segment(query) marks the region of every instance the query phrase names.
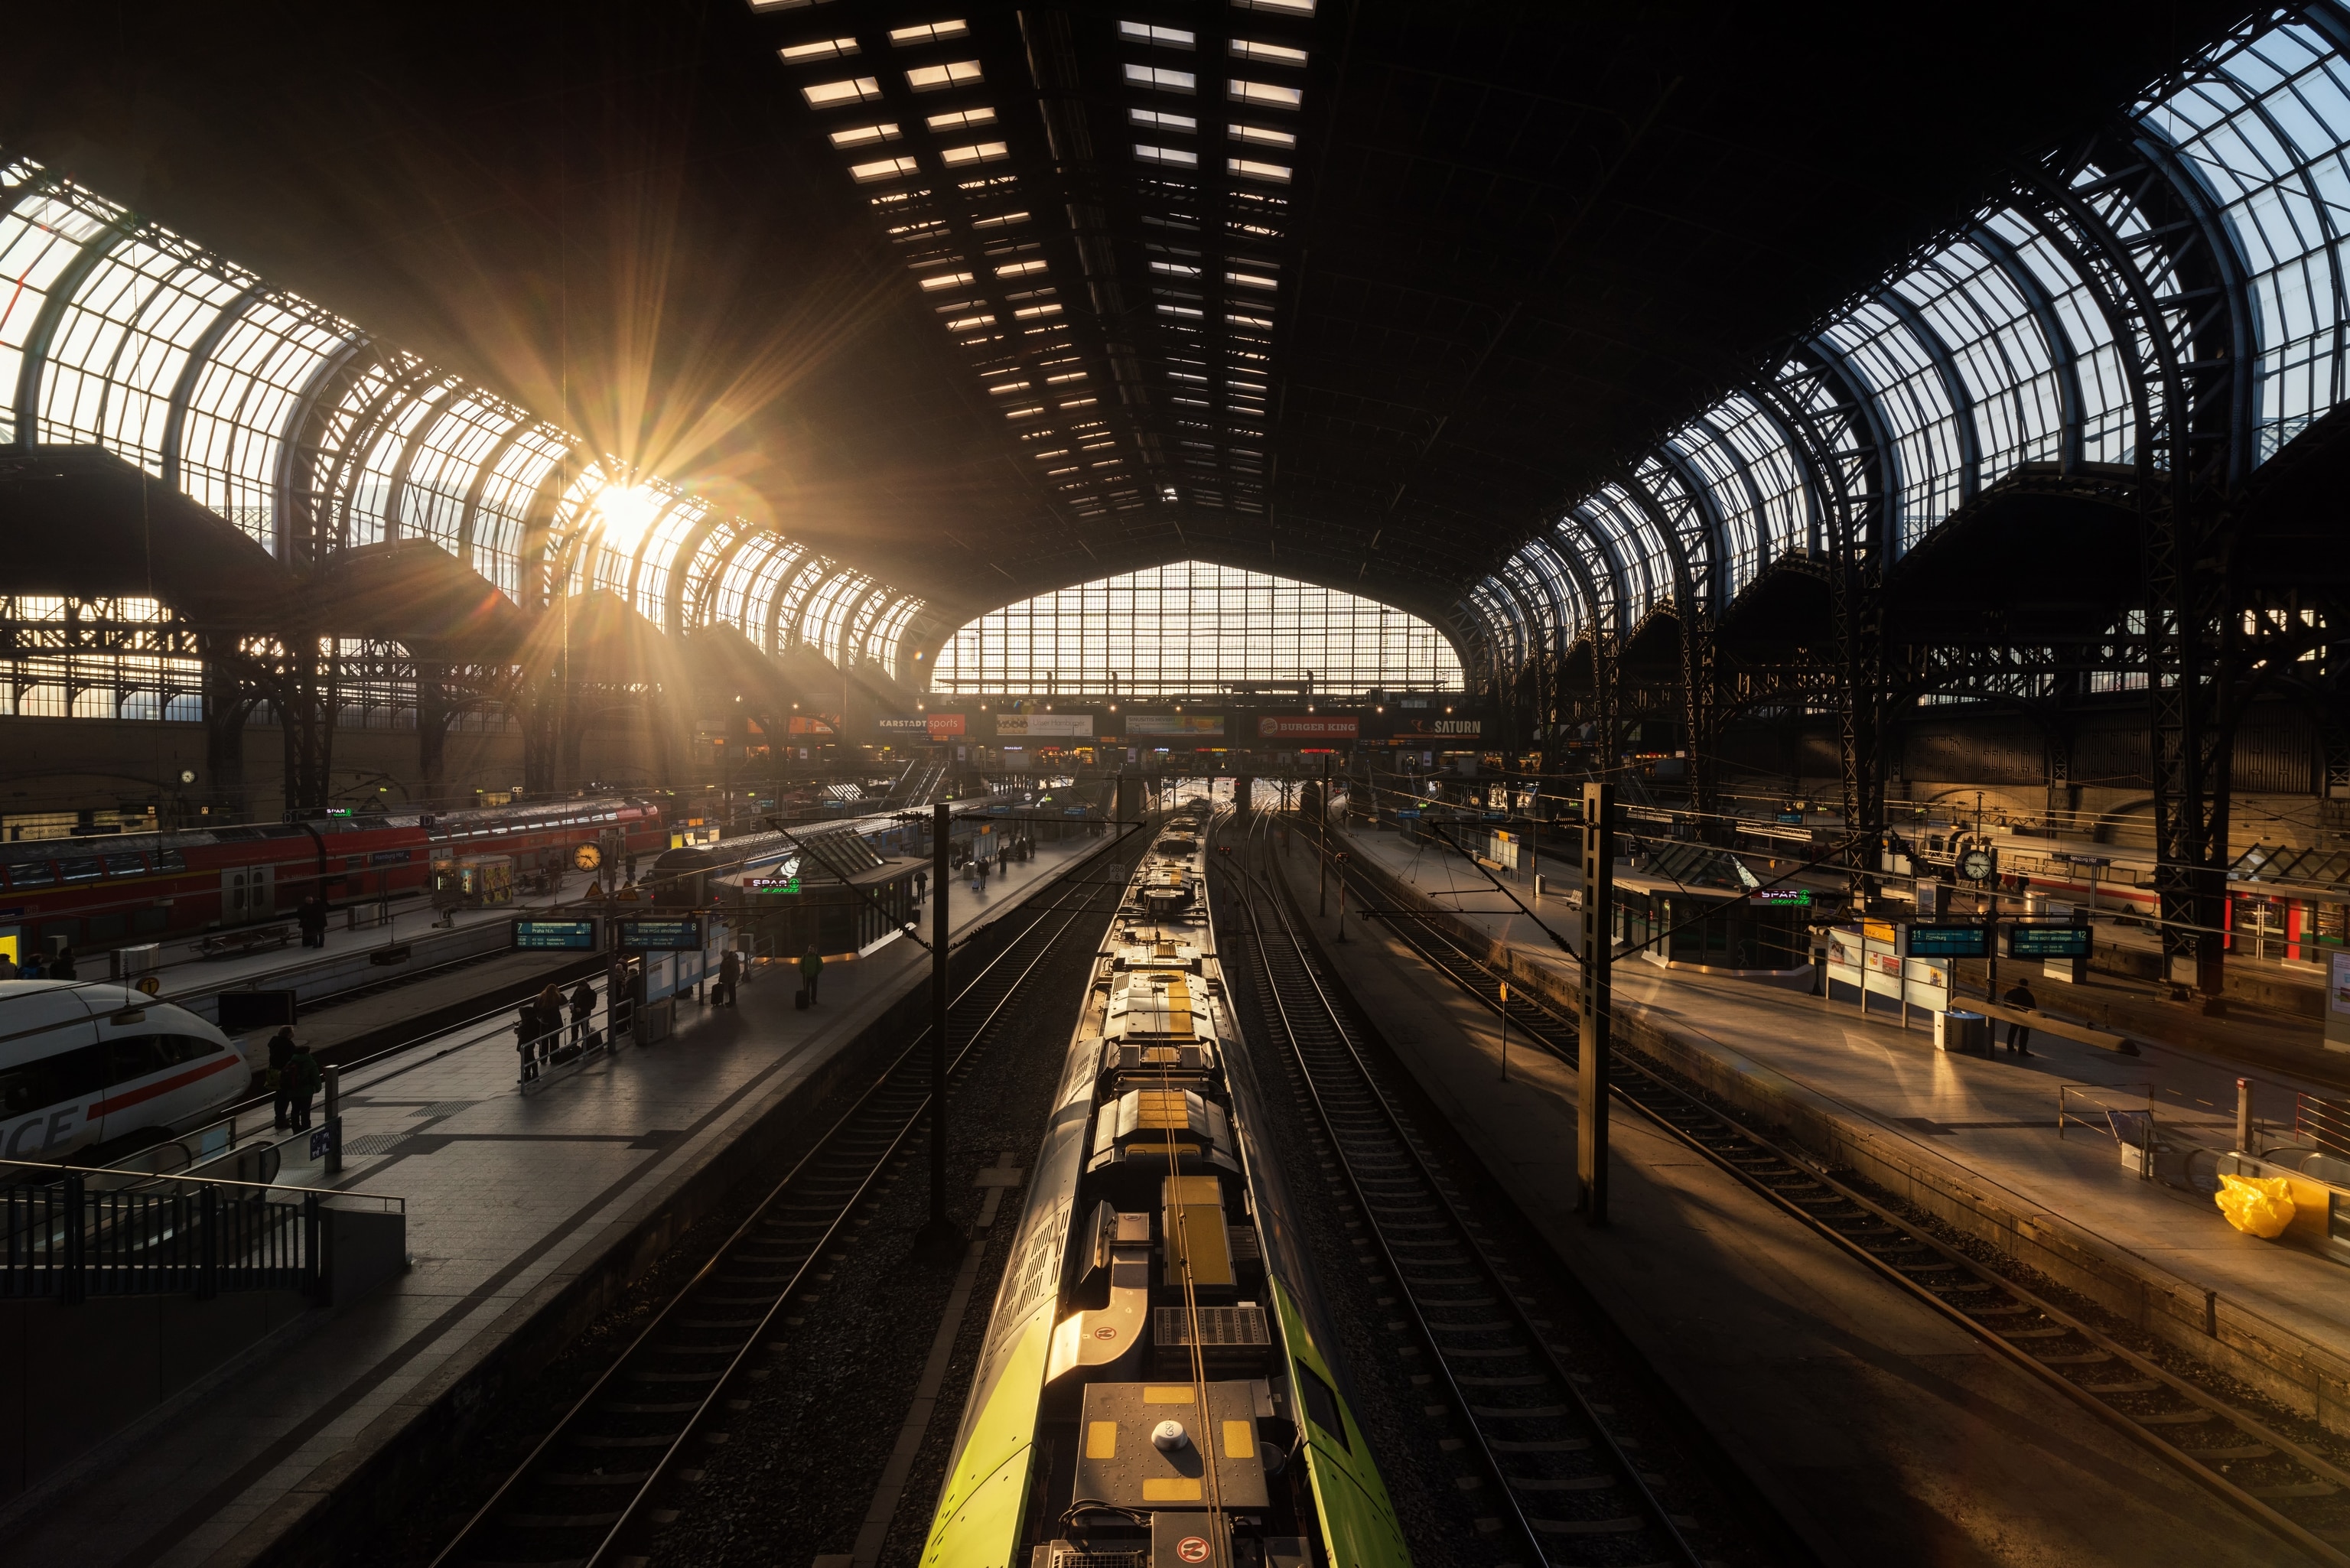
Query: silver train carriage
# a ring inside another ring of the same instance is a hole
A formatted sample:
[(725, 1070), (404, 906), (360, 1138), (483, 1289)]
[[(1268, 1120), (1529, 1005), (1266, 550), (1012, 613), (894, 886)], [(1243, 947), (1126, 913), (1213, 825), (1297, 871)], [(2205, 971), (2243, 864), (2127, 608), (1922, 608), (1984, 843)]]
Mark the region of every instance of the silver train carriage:
[(212, 1112), (248, 1090), (252, 1071), (236, 1044), (221, 1030), (193, 1013), (119, 984), (52, 981), (0, 981), (0, 1157), (17, 1161), (89, 1163), (87, 1150), (125, 1148)]
[(922, 1561), (938, 1568), (1053, 1568), (1059, 1564), (1198, 1564), (1211, 1568), (1386, 1568), (1409, 1562), (1394, 1511), (1350, 1402), (1277, 1168), (1258, 1146), (1257, 1085), (1226, 999), (1207, 905), (1204, 810), (1185, 810), (1165, 825), (1131, 880), (1097, 961), (997, 1298)]

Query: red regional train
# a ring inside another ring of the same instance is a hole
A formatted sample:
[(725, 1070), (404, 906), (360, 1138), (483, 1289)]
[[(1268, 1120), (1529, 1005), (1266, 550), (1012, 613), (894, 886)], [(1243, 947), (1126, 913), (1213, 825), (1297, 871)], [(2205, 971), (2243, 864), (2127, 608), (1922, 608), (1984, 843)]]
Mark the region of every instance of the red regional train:
[(490, 854), (528, 857), (619, 836), (629, 853), (654, 855), (668, 847), (660, 806), (639, 799), (607, 797), (422, 815), (359, 814), (166, 833), (43, 839), (0, 845), (0, 939), (15, 933), (47, 949), (59, 936), (78, 948), (154, 940), (281, 919), (318, 891), (332, 903), (425, 890), (434, 858)]

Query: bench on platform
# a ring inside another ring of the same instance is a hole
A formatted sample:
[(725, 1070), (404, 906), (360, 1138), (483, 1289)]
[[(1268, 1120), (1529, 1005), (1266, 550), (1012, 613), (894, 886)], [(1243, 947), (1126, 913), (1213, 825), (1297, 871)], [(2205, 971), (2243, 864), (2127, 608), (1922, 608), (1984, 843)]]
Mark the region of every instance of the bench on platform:
[(206, 957), (235, 956), (288, 945), (294, 940), (295, 927), (283, 925), (244, 929), (214, 933), (202, 938), (197, 944), (200, 955)]

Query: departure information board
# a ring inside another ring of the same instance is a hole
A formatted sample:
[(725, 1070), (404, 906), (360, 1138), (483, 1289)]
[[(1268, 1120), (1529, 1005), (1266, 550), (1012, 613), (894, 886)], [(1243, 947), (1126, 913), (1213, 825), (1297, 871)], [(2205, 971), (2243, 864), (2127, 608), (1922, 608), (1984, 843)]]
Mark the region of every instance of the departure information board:
[(567, 919), (531, 918), (514, 920), (514, 947), (518, 950), (596, 950), (598, 947), (596, 922), (592, 919)]
[(1949, 959), (1991, 957), (1990, 928), (1980, 922), (1951, 924), (1912, 922), (1907, 926), (1906, 955), (1910, 957)]
[(619, 947), (648, 951), (679, 951), (700, 950), (703, 946), (702, 925), (699, 917), (622, 917), (616, 921)]
[(2019, 959), (2083, 959), (2092, 956), (2093, 930), (2086, 926), (2055, 926), (2012, 925), (2008, 929), (2008, 956)]

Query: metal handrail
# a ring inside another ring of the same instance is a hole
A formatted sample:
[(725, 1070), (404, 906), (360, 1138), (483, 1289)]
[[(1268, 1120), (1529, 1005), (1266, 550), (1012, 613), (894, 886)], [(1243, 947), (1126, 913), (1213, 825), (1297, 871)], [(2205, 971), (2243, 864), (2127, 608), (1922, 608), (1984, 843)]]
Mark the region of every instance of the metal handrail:
[(311, 1195), (320, 1198), (359, 1198), (398, 1207), (398, 1211), (405, 1213), (405, 1197), (358, 1190), (249, 1181), (221, 1178), (186, 1177), (167, 1174), (130, 1172), (104, 1168), (89, 1168), (68, 1165), (0, 1159), (0, 1167), (50, 1173), (58, 1176), (99, 1177), (180, 1183), (196, 1189), (244, 1188), (268, 1192)]

